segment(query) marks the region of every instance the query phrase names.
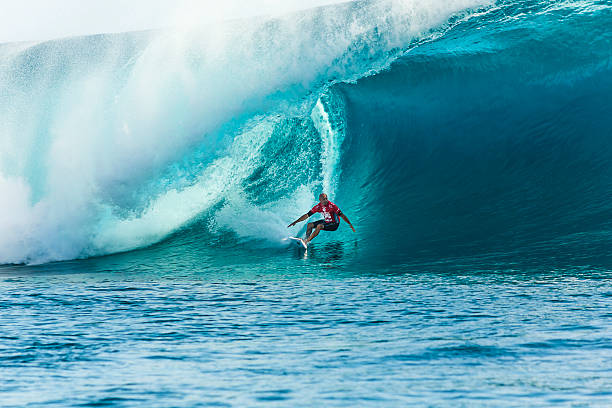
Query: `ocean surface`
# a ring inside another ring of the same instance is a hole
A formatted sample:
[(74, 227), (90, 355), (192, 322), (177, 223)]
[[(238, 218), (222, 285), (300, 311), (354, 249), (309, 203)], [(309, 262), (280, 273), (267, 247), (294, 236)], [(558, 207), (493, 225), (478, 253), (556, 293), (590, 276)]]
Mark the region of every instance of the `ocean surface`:
[[(0, 407), (92, 406), (134, 407), (263, 406), (387, 407), (408, 406), (612, 406), (612, 1), (381, 0), (349, 2), (286, 15), (146, 32), (98, 35), (32, 43), (0, 43)], [(345, 223), (335, 232), (321, 232), (305, 252), (286, 238), (304, 233), (305, 223), (286, 228), (316, 203), (322, 191), (352, 220), (356, 234)]]

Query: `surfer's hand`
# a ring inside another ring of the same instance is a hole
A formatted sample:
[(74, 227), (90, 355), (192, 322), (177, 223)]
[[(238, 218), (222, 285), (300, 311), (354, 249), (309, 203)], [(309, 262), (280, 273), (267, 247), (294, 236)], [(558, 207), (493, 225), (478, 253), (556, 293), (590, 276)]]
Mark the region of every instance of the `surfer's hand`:
[(355, 232), (356, 232), (354, 227), (351, 225), (350, 226), (354, 233)]
[(287, 226), (289, 227), (287, 228), (294, 226), (295, 224), (295, 222), (293, 222)]

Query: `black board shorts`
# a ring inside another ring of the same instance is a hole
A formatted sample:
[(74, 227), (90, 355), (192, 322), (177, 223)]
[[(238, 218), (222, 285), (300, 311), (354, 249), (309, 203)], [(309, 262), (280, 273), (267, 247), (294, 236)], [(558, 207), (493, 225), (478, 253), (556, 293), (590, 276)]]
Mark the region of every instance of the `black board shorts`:
[(323, 230), (328, 231), (333, 231), (337, 230), (339, 226), (339, 222), (335, 222), (327, 223), (323, 220), (318, 220), (313, 223), (315, 229), (318, 225), (323, 224)]

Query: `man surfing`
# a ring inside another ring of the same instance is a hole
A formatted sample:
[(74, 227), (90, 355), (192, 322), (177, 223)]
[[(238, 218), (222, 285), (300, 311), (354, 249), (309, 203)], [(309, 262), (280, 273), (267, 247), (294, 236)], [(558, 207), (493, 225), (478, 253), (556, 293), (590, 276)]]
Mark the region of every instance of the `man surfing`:
[(339, 225), (339, 217), (343, 219), (351, 228), (355, 233), (355, 229), (349, 220), (334, 203), (330, 201), (325, 193), (321, 193), (319, 196), (319, 204), (315, 205), (308, 213), (303, 215), (295, 221), (288, 225), (288, 228), (294, 226), (296, 223), (304, 221), (315, 213), (322, 213), (324, 218), (325, 219), (307, 223), (306, 239), (298, 238), (305, 248), (318, 234), (321, 230), (334, 231), (338, 229)]

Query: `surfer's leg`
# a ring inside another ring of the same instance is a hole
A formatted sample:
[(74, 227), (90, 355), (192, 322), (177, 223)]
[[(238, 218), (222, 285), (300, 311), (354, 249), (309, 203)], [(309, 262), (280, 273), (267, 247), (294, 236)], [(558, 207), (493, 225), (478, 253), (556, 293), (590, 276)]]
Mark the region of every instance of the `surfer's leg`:
[(323, 226), (322, 224), (318, 224), (310, 236), (309, 235), (306, 241), (308, 243), (314, 239), (319, 233), (323, 228)]
[(307, 224), (306, 238), (308, 238), (309, 237), (311, 233), (313, 228), (314, 228), (314, 223), (311, 222)]
[(319, 227), (319, 225), (323, 226), (325, 222), (323, 221), (325, 220), (319, 220), (314, 222), (308, 223), (305, 239), (308, 240), (312, 232), (315, 228)]

